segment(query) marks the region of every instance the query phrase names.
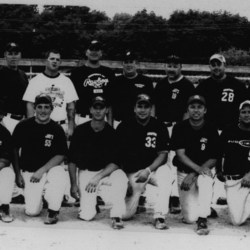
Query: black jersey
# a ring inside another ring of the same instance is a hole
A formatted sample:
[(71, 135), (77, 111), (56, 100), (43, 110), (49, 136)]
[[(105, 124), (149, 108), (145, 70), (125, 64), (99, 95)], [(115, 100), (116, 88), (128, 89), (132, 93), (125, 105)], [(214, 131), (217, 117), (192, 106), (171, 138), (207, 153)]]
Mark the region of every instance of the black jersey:
[(11, 161), (12, 159), (13, 151), (12, 138), (10, 133), (1, 123), (0, 126), (0, 158), (5, 159)]
[(118, 125), (117, 131), (118, 143), (118, 147), (123, 169), (126, 173), (133, 173), (145, 168), (152, 164), (154, 160), (158, 157), (158, 153), (163, 152), (167, 152), (169, 149), (169, 137), (168, 132), (164, 125), (155, 119), (156, 118), (151, 117), (148, 123), (144, 126), (138, 123), (134, 117), (132, 120), (123, 122)]
[(17, 69), (18, 70), (13, 70), (3, 66), (0, 70), (0, 99), (2, 108), (4, 112), (13, 114), (18, 115), (26, 115), (26, 102), (22, 100), (24, 94), (28, 84), (28, 79), (25, 73), (21, 70)]
[(79, 99), (76, 103), (76, 113), (80, 114), (84, 116), (90, 114), (89, 109), (92, 99), (97, 95), (101, 95), (105, 97), (110, 102), (110, 91), (115, 75), (112, 69), (104, 66), (101, 66), (97, 68), (92, 68), (84, 65), (80, 67), (73, 70), (70, 77), (74, 85), (79, 98)]
[(220, 137), (221, 147), (220, 146), (222, 156), (224, 158), (223, 173), (229, 175), (233, 175), (244, 174), (250, 172), (250, 131), (246, 131), (239, 128), (239, 126), (235, 124), (236, 125), (231, 125), (225, 128), (222, 133)]
[(139, 74), (134, 78), (130, 79), (123, 75), (116, 77), (112, 92), (113, 109), (113, 113), (114, 119), (118, 121), (122, 121), (127, 119), (131, 119), (134, 115), (134, 107), (136, 99), (139, 94), (148, 94), (153, 100), (153, 93), (154, 91), (153, 84), (150, 78), (140, 74)]
[[(217, 159), (219, 154), (218, 148), (219, 142), (219, 137), (216, 128), (212, 126), (207, 121), (201, 128), (197, 130), (192, 127), (188, 119), (180, 123), (175, 125), (173, 129), (173, 132), (170, 145), (171, 150), (185, 149), (185, 155), (198, 165), (201, 165), (210, 159)], [(178, 161), (178, 157), (176, 155), (173, 160), (173, 164), (177, 167), (179, 171), (183, 171), (186, 173), (190, 173), (193, 171), (189, 167), (182, 163)]]
[(35, 121), (35, 116), (24, 120), (17, 124), (15, 128), (13, 133), (13, 137), (14, 147), (18, 149), (21, 148), (20, 167), (23, 171), (34, 172), (43, 166), (56, 155), (67, 155), (67, 143), (65, 134), (61, 126), (52, 120), (46, 124), (40, 124)]
[(220, 130), (224, 129), (227, 125), (239, 122), (238, 121), (238, 111), (240, 103), (244, 101), (246, 96), (246, 88), (242, 82), (232, 77), (228, 76), (222, 81), (218, 82), (211, 77), (210, 77), (200, 83), (196, 89), (197, 93), (205, 98), (207, 106), (206, 120), (212, 122)]
[(190, 96), (194, 94), (195, 89), (191, 81), (190, 81), (185, 77), (178, 81), (173, 83), (169, 83), (168, 79), (169, 78), (165, 77), (158, 82), (155, 88), (155, 95), (156, 115), (158, 120), (165, 122), (179, 122), (183, 120), (183, 116), (187, 109), (187, 102)]
[(108, 164), (113, 163), (119, 166), (119, 162), (117, 159), (116, 149), (115, 130), (107, 123), (105, 123), (105, 127), (99, 132), (95, 132), (91, 126), (91, 121), (90, 121), (76, 127), (71, 142), (69, 152), (69, 162), (72, 162), (76, 164), (78, 168), (83, 170), (87, 169), (90, 171), (98, 171), (104, 169)]

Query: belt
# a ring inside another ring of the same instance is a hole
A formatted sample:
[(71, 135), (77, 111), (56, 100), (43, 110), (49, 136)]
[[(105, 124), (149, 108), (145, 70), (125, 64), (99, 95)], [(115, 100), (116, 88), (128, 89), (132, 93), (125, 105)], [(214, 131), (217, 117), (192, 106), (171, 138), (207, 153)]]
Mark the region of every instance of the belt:
[(58, 121), (56, 122), (60, 125), (66, 124), (66, 120), (60, 120), (62, 121)]
[(242, 178), (243, 178), (244, 175), (225, 175), (223, 176), (227, 179), (225, 180), (238, 180)]
[(23, 119), (25, 117), (22, 115), (18, 115), (7, 113), (5, 114), (4, 115), (4, 116), (9, 117), (12, 119), (19, 120), (19, 121)]

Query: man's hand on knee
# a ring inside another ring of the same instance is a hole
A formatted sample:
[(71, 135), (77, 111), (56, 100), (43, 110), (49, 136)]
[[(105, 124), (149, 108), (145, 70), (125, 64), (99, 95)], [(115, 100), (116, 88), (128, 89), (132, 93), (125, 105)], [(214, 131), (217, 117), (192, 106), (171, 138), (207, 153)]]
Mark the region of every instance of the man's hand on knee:
[(196, 176), (196, 174), (195, 173), (191, 173), (187, 175), (184, 179), (181, 185), (181, 190), (188, 191), (189, 191), (192, 184), (195, 180)]

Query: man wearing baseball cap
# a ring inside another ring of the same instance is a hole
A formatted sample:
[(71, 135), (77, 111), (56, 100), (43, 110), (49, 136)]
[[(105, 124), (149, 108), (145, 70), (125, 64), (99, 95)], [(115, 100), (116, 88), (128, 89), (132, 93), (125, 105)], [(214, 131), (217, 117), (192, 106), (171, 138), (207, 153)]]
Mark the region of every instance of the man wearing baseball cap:
[(0, 90), (0, 100), (2, 101), (4, 113), (2, 122), (7, 129), (12, 133), (17, 123), (25, 117), (26, 113), (26, 103), (21, 99), (24, 93), (28, 84), (28, 79), (26, 75), (22, 70), (18, 69), (18, 66), (21, 59), (21, 50), (19, 45), (13, 42), (6, 44), (4, 56), (6, 61), (6, 66), (3, 66), (0, 70), (0, 79), (1, 83)]
[[(72, 71), (70, 78), (74, 85), (78, 95), (79, 99), (76, 103), (76, 126), (90, 120), (91, 118), (89, 107), (93, 98), (99, 95), (104, 95), (106, 99), (110, 101), (111, 89), (115, 76), (113, 70), (105, 66), (101, 65), (100, 60), (102, 57), (102, 45), (100, 41), (94, 40), (90, 42), (90, 43), (86, 51), (86, 55), (87, 59), (84, 65), (77, 68)], [(109, 107), (107, 115), (107, 119), (109, 124), (113, 124), (112, 107)]]
[(151, 97), (146, 94), (139, 94), (136, 99), (134, 106), (134, 110), (135, 116), (130, 120), (121, 121), (116, 130), (118, 139), (118, 151), (124, 172), (127, 174), (129, 181), (129, 190), (131, 190), (130, 194), (126, 201), (126, 212), (123, 216), (123, 219), (129, 219), (136, 213), (139, 202), (139, 198), (144, 191), (147, 184), (150, 184), (156, 187), (157, 192), (154, 209), (154, 222), (155, 228), (161, 230), (168, 229), (167, 225), (165, 221), (169, 208), (169, 199), (174, 179), (173, 173), (170, 168), (166, 163), (169, 149), (169, 136), (166, 127), (155, 118), (151, 116), (151, 114), (153, 103)]
[[(206, 120), (209, 121), (215, 125), (220, 133), (227, 125), (238, 122), (238, 110), (239, 104), (245, 100), (246, 93), (246, 89), (243, 82), (238, 80), (233, 77), (226, 74), (226, 62), (225, 57), (221, 54), (215, 54), (210, 57), (209, 61), (209, 65), (211, 72), (211, 76), (206, 79), (200, 83), (196, 89), (198, 91), (195, 93), (202, 95), (206, 100), (207, 105), (207, 109)], [(219, 198), (217, 203), (222, 205), (226, 204), (225, 193), (224, 188), (218, 182), (218, 186)]]
[(249, 154), (250, 150), (250, 100), (246, 100), (239, 105), (239, 123), (232, 124), (223, 130), (220, 137), (220, 144), (222, 164), (218, 164), (218, 178), (225, 183), (227, 201), (230, 220), (233, 225), (238, 226), (244, 223), (249, 218), (250, 212), (250, 175), (250, 171), (249, 164), (250, 158)]
[[(20, 70), (18, 67), (22, 55), (20, 46), (16, 42), (11, 42), (6, 45), (4, 55), (6, 65), (0, 68), (0, 100), (2, 103), (2, 109), (3, 111), (0, 115), (2, 119), (1, 123), (9, 130), (11, 135), (17, 123), (21, 120), (25, 118), (26, 114), (26, 102), (21, 99), (25, 91), (28, 84), (28, 79), (24, 71)], [(23, 203), (23, 198), (22, 191), (15, 186), (13, 193), (13, 203)]]
[(38, 216), (42, 210), (43, 206), (42, 198), (44, 190), (46, 190), (44, 197), (48, 204), (48, 215), (44, 223), (47, 224), (57, 224), (59, 212), (63, 198), (66, 185), (67, 176), (63, 166), (61, 165), (67, 152), (67, 145), (65, 133), (61, 126), (51, 119), (50, 116), (53, 109), (53, 106), (51, 97), (47, 95), (40, 95), (35, 98), (35, 108), (36, 116), (21, 121), (16, 127), (13, 133), (14, 155), (13, 165), (16, 173), (16, 182), (19, 187), (24, 189), (25, 205), (25, 213), (29, 216)]
[[(194, 87), (193, 83), (184, 76), (183, 76), (181, 72), (182, 68), (182, 60), (179, 56), (175, 55), (171, 55), (166, 58), (166, 67), (165, 69), (167, 76), (160, 80), (157, 84), (155, 88), (155, 95), (156, 111), (155, 111), (157, 119), (165, 123), (171, 137), (173, 125), (181, 121), (185, 118), (187, 110), (186, 108), (187, 102), (189, 97), (194, 94)], [(178, 193), (177, 178), (173, 186), (173, 189), (170, 200), (170, 213), (180, 213), (180, 208), (179, 195)], [(170, 150), (168, 159), (170, 165), (174, 156), (174, 152)], [(176, 167), (172, 166), (175, 176), (177, 176)]]
[[(111, 222), (112, 229), (122, 229), (123, 225), (122, 216), (125, 212), (125, 199), (127, 188), (127, 178), (124, 172), (119, 168), (120, 164), (119, 158), (117, 156), (117, 147), (115, 131), (105, 120), (105, 116), (108, 111), (108, 103), (104, 96), (98, 95), (91, 100), (90, 109), (90, 113), (92, 116), (92, 120), (77, 126), (72, 138), (69, 151), (69, 169), (71, 184), (71, 194), (75, 199), (80, 198), (79, 218), (88, 221), (92, 220), (96, 216), (97, 195), (103, 196), (99, 191), (99, 186), (104, 185), (109, 186), (109, 192), (113, 206), (110, 212)], [(78, 168), (78, 182), (77, 181), (76, 171)]]
[[(136, 98), (139, 94), (144, 93), (150, 95), (152, 98), (153, 96), (154, 89), (152, 80), (148, 77), (138, 72), (138, 68), (139, 64), (137, 60), (137, 56), (135, 52), (130, 49), (123, 54), (122, 59), (123, 72), (122, 75), (118, 76), (115, 81), (114, 86), (112, 93), (113, 109), (115, 123), (114, 126), (116, 128), (119, 122), (131, 119), (134, 115), (134, 103)], [(154, 111), (152, 109), (152, 114)]]
[(218, 133), (215, 127), (214, 127), (204, 119), (205, 113), (207, 112), (205, 98), (199, 95), (194, 95), (189, 98), (187, 112), (188, 110), (189, 119), (182, 121), (174, 126), (171, 142), (171, 149), (176, 151), (176, 156), (174, 157), (173, 164), (178, 168), (178, 183), (181, 207), (183, 218), (183, 222), (188, 223), (197, 223), (197, 234), (201, 235), (205, 235), (209, 233), (207, 226), (207, 218), (211, 213), (210, 205), (211, 205), (213, 190), (213, 176), (211, 169), (215, 166), (218, 155)]

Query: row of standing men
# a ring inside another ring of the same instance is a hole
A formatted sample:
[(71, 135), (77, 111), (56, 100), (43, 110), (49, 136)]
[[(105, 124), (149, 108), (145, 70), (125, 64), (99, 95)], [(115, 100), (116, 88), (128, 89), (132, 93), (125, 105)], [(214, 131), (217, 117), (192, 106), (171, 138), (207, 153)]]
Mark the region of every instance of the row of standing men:
[[(225, 74), (226, 61), (222, 55), (216, 54), (210, 58), (211, 77), (203, 82), (195, 89), (193, 84), (181, 74), (181, 59), (176, 56), (167, 57), (166, 64), (167, 77), (158, 82), (155, 89), (150, 79), (137, 73), (136, 67), (137, 63), (133, 52), (125, 52), (123, 63), (124, 74), (116, 78), (111, 70), (101, 65), (99, 61), (102, 54), (101, 44), (97, 41), (92, 41), (86, 52), (87, 60), (85, 65), (72, 71), (70, 79), (58, 72), (61, 60), (60, 53), (54, 50), (50, 51), (46, 54), (45, 67), (45, 72), (38, 75), (31, 80), (27, 88), (27, 79), (24, 73), (17, 68), (18, 60), (21, 56), (20, 48), (16, 43), (7, 44), (5, 55), (8, 67), (1, 68), (1, 92), (3, 116), (3, 123), (12, 133), (15, 126), (25, 115), (27, 107), (27, 117), (33, 117), (36, 110), (35, 97), (42, 94), (49, 95), (53, 102), (53, 110), (51, 118), (64, 127), (68, 137), (72, 137), (75, 126), (87, 121), (94, 117), (90, 110), (94, 97), (104, 98), (111, 106), (108, 110), (107, 120), (112, 126), (114, 121), (122, 121), (126, 124), (133, 120), (134, 116), (136, 99), (141, 93), (150, 98), (150, 113), (157, 116), (158, 121), (165, 123), (171, 136), (173, 125), (188, 117), (187, 106), (188, 98), (194, 94), (199, 94), (205, 97), (207, 114), (205, 119), (214, 124), (218, 130), (222, 130), (227, 124), (238, 122), (239, 116), (238, 105), (247, 98), (247, 90), (243, 83)], [(155, 132), (148, 131), (149, 135), (145, 137), (148, 146), (154, 149)], [(166, 228), (165, 222), (162, 220), (166, 213), (161, 212), (162, 216), (156, 215), (157, 228)], [(55, 221), (56, 214), (52, 208), (46, 222)], [(113, 216), (114, 220), (113, 224), (119, 228), (121, 216)], [(133, 143), (136, 137), (128, 134), (126, 139)], [(37, 183), (37, 176), (31, 176), (31, 180)], [(149, 163), (147, 163), (146, 171), (151, 174), (152, 170), (148, 167)], [(147, 158), (145, 154), (140, 159), (141, 163)], [(92, 160), (98, 157), (99, 151), (94, 154)], [(51, 138), (47, 138), (46, 144), (50, 145)], [(81, 156), (79, 162), (84, 161)], [(166, 147), (163, 152), (169, 151)], [(133, 166), (134, 162), (127, 165)], [(168, 179), (173, 175), (168, 174)], [(126, 134), (126, 129), (122, 134)]]

